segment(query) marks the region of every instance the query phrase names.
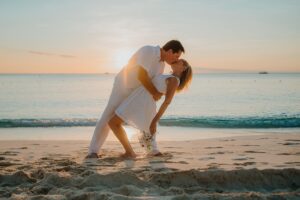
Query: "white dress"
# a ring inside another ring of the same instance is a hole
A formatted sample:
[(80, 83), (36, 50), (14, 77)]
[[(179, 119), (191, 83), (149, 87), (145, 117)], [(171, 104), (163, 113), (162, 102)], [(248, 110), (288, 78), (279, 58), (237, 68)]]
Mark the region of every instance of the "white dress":
[[(115, 111), (116, 115), (120, 117), (124, 122), (138, 129), (142, 132), (150, 133), (150, 127), (151, 123), (157, 112), (156, 109), (156, 102), (153, 98), (151, 94), (142, 86), (140, 86), (131, 93), (118, 107)], [(152, 80), (152, 82), (158, 91), (164, 94), (166, 94), (167, 87), (166, 83), (166, 79), (172, 77), (177, 78), (179, 85), (179, 78), (172, 75), (160, 74), (155, 76)], [(155, 137), (154, 138), (154, 146), (154, 150), (158, 151), (156, 146)]]

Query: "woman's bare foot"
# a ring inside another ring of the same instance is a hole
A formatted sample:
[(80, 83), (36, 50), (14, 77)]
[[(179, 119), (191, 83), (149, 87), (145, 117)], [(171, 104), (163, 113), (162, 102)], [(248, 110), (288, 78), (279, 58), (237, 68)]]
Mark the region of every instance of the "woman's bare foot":
[(93, 158), (100, 158), (100, 156), (96, 153), (93, 153), (89, 154), (85, 157), (86, 159)]
[(120, 155), (120, 157), (124, 159), (135, 159), (137, 156), (138, 155), (134, 153), (130, 153), (126, 152)]

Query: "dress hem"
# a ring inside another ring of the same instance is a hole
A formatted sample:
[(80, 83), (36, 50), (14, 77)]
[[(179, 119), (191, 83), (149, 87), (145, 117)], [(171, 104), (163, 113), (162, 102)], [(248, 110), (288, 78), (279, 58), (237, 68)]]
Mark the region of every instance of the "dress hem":
[(124, 119), (126, 118), (122, 116), (119, 112), (115, 111), (115, 114), (120, 118), (126, 123), (131, 126), (132, 126), (142, 132), (143, 131), (147, 132), (144, 130), (142, 130), (132, 123), (127, 120), (128, 119)]

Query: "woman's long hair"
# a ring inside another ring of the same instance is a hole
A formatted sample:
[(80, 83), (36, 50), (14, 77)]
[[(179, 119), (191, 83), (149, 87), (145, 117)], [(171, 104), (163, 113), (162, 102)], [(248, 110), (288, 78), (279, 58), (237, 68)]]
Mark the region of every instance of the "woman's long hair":
[(182, 73), (180, 78), (180, 82), (179, 86), (178, 86), (176, 91), (179, 92), (183, 91), (183, 90), (187, 89), (191, 82), (192, 78), (192, 69), (188, 62), (186, 60), (182, 59), (180, 59), (183, 63), (183, 64), (186, 68)]

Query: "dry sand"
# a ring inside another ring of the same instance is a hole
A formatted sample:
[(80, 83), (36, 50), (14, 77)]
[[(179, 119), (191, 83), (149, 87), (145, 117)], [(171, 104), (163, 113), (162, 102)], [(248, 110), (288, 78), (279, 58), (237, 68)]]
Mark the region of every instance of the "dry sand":
[(85, 141), (0, 141), (0, 198), (23, 199), (300, 199), (300, 134), (266, 134), (264, 135), (244, 136), (188, 141), (164, 141), (158, 143), (164, 156), (148, 158), (141, 155), (139, 144), (133, 143), (134, 148), (141, 156), (135, 160), (123, 160), (117, 157), (123, 151), (120, 144), (116, 142), (109, 142), (105, 144), (102, 159), (85, 159), (89, 142)]

